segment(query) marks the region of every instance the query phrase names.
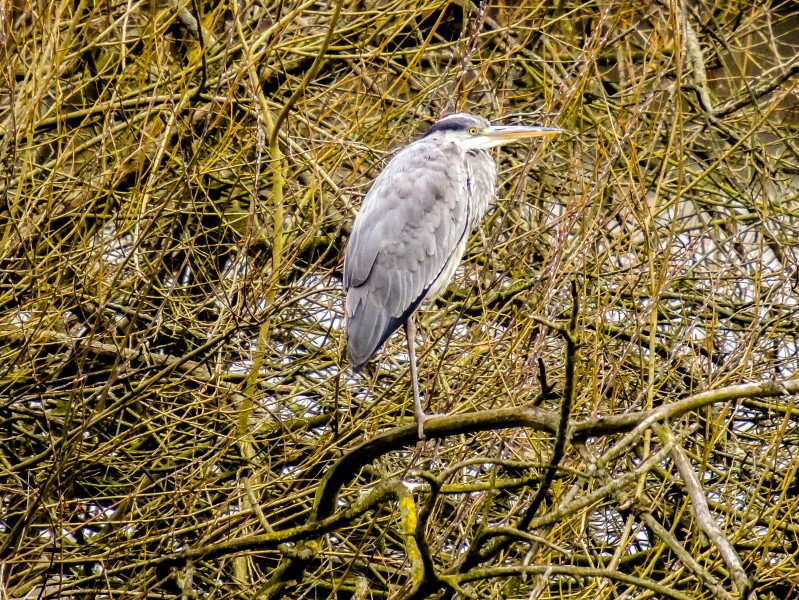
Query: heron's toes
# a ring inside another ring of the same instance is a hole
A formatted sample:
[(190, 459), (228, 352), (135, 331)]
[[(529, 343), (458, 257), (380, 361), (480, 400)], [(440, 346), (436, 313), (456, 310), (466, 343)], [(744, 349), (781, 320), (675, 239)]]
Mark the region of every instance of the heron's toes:
[(418, 439), (423, 442), (426, 438), (424, 432), (424, 423), (427, 419), (427, 415), (421, 414), (423, 415), (417, 415), (416, 422), (417, 420), (417, 425)]
[(424, 432), (424, 425), (430, 418), (438, 416), (443, 416), (436, 414), (427, 414), (423, 412), (415, 413), (415, 418), (417, 426), (418, 438), (421, 441), (425, 440), (426, 436)]

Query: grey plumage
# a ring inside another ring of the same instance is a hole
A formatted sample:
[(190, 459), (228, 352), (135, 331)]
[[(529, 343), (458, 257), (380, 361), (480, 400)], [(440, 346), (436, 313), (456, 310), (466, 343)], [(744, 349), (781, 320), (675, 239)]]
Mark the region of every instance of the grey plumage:
[[(461, 260), (470, 227), (481, 218), (491, 199), (496, 172), (494, 162), (485, 150), (465, 151), (455, 143), (441, 140), (434, 130), (401, 151), (377, 177), (355, 221), (347, 248), (344, 269), (344, 288), (347, 293), (347, 344), (351, 367), (358, 370), (428, 294), (431, 299), (443, 290), (450, 278), (438, 277)], [(467, 195), (474, 196), (475, 202), (467, 202)]]
[(423, 301), (433, 299), (445, 289), (462, 257), (469, 234), (475, 225), (481, 221), (495, 193), (497, 165), (486, 149), (510, 140), (558, 133), (558, 129), (535, 127), (491, 127), (488, 121), (478, 116), (462, 113), (443, 117), (421, 138), (401, 150), (376, 178), (354, 222), (345, 254), (343, 283), (346, 294), (346, 339), (351, 369), (357, 371), (372, 357), (391, 334), (410, 319), (412, 314)]

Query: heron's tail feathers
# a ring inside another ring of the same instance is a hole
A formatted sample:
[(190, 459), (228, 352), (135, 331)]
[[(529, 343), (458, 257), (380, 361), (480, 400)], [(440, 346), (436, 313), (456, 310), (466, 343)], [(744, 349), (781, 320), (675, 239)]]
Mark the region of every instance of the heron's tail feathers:
[(357, 288), (352, 288), (347, 292), (346, 307), (346, 333), (347, 349), (350, 369), (356, 374), (379, 349), (382, 345), (403, 323), (405, 319), (391, 316), (385, 309), (374, 302), (369, 296), (368, 291)]

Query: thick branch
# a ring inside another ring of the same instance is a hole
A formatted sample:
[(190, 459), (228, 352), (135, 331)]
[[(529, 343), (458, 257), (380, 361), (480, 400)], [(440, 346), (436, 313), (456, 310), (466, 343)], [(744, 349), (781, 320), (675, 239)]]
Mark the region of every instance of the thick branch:
[[(686, 485), (697, 524), (718, 549), (721, 556), (730, 571), (733, 581), (738, 588), (742, 598), (748, 597), (752, 589), (752, 583), (748, 578), (738, 555), (710, 512), (705, 494), (687, 456), (680, 446), (674, 445), (672, 451), (672, 457), (683, 481)], [(655, 427), (655, 431), (664, 443), (674, 439), (672, 432), (665, 426), (661, 424)]]
[(472, 570), (463, 574), (450, 576), (450, 578), (462, 583), (493, 578), (515, 577), (523, 574), (534, 575), (546, 574), (571, 576), (575, 578), (585, 577), (592, 578), (605, 578), (625, 583), (637, 587), (655, 592), (661, 597), (679, 600), (693, 600), (694, 596), (689, 596), (648, 579), (640, 578), (613, 570), (582, 567), (567, 565), (521, 565), (517, 566), (500, 567)]

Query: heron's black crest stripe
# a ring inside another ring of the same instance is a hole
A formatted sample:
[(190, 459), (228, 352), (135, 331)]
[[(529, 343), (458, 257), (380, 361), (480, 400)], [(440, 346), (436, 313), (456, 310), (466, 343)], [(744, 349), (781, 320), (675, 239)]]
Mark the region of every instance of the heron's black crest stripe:
[(463, 131), (475, 125), (474, 121), (463, 117), (455, 117), (451, 118), (446, 118), (439, 121), (434, 124), (423, 137), (427, 137), (433, 133), (449, 131)]

